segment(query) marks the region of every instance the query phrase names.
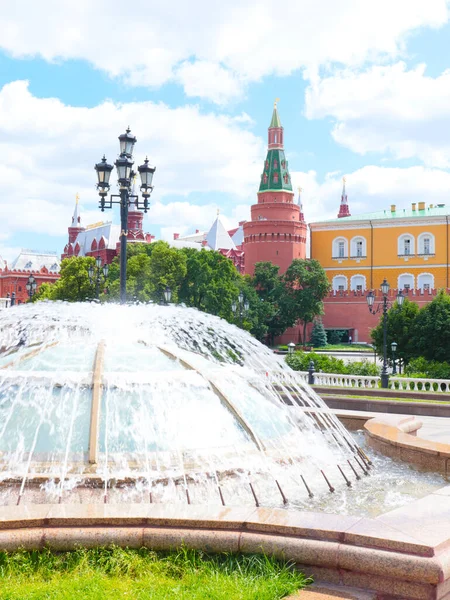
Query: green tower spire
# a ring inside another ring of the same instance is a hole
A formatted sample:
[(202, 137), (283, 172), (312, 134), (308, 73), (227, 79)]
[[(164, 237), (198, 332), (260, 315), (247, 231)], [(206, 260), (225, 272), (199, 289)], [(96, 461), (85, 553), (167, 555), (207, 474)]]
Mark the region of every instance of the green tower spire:
[[(272, 191), (287, 191), (292, 192), (292, 185), (288, 167), (288, 162), (286, 159), (282, 142), (281, 132), (271, 132), (271, 129), (282, 129), (281, 123), (277, 108), (277, 101), (275, 101), (271, 122), (269, 128), (269, 147), (266, 158), (259, 188), (259, 192)], [(273, 140), (278, 147), (270, 148)], [(278, 142), (275, 136), (278, 135)]]
[(277, 108), (277, 103), (278, 99), (274, 101), (274, 105), (271, 123), (270, 122), (269, 128), (280, 128), (282, 127)]

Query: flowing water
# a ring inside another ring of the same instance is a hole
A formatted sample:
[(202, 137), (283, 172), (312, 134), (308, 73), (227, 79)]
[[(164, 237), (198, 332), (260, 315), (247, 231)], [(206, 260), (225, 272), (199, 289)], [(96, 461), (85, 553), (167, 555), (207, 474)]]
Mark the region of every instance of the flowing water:
[(148, 305), (129, 306), (56, 303), (37, 303), (0, 311), (0, 504), (123, 502), (247, 504), (328, 510), (348, 513), (371, 514), (397, 506), (444, 484), (439, 476), (416, 474), (412, 485), (411, 470), (362, 451), (355, 436), (350, 435), (317, 395), (275, 355), (247, 333), (216, 317), (183, 307)]

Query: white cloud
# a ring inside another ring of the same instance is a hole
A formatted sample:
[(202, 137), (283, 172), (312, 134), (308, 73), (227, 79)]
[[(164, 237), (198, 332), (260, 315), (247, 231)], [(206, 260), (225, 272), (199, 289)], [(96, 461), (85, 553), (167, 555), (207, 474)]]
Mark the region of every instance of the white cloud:
[[(237, 119), (212, 113), (202, 114), (197, 106), (188, 106), (172, 109), (162, 103), (142, 102), (119, 104), (109, 101), (92, 108), (71, 107), (54, 98), (36, 98), (31, 94), (26, 81), (17, 81), (6, 85), (0, 91), (0, 150), (4, 158), (0, 171), (4, 191), (0, 199), (0, 219), (11, 235), (16, 231), (64, 235), (72, 213), (75, 193), (79, 191), (83, 207), (95, 214), (98, 197), (95, 189), (96, 175), (93, 166), (105, 152), (110, 162), (114, 161), (118, 152), (117, 136), (129, 123), (138, 139), (135, 149), (135, 161), (140, 165), (147, 153), (151, 162), (156, 164), (155, 187), (152, 197), (152, 223), (169, 224), (176, 218), (176, 203), (164, 209), (164, 197), (170, 194), (188, 195), (193, 192), (223, 192), (246, 198), (255, 191), (265, 150), (263, 141), (245, 129), (246, 115)], [(179, 222), (192, 212), (192, 222), (203, 217), (204, 207), (192, 207), (179, 205)], [(105, 212), (104, 217), (109, 219), (111, 215)]]
[[(201, 0), (149, 3), (144, 0), (136, 0), (132, 7), (117, 0), (80, 0), (70, 3), (51, 0), (23, 0), (19, 3), (2, 3), (0, 23), (0, 47), (15, 57), (39, 56), (48, 61), (83, 59), (112, 76), (121, 78), (131, 85), (159, 86), (178, 77), (189, 95), (203, 95), (222, 104), (225, 97), (234, 98), (241, 88), (241, 81), (256, 81), (269, 74), (285, 75), (303, 67), (310, 69), (331, 63), (354, 65), (376, 58), (397, 56), (404, 50), (406, 35), (421, 27), (440, 27), (449, 20), (449, 0), (379, 0), (375, 2), (356, 0), (306, 0), (285, 2), (282, 6), (277, 0), (230, 0), (224, 3)], [(218, 95), (211, 89), (210, 80), (220, 77), (222, 92)]]
[(200, 97), (208, 99), (217, 104), (222, 105), (239, 97), (242, 93), (242, 82), (229, 70), (227, 70), (215, 63), (208, 61), (197, 61), (193, 63), (185, 61), (177, 68), (176, 75), (177, 80), (183, 85), (185, 93), (188, 97)]
[[(407, 168), (391, 168), (376, 166), (367, 166), (346, 175), (346, 188), (351, 215), (355, 215), (383, 210), (389, 211), (391, 204), (395, 204), (398, 210), (411, 208), (411, 202), (424, 201), (428, 204), (449, 203), (450, 173), (439, 169), (418, 166)], [(342, 190), (342, 175), (325, 176), (323, 181), (319, 181), (316, 171), (310, 171), (306, 173), (296, 172), (292, 173), (293, 182), (296, 186), (300, 185), (303, 189), (302, 195), (305, 217), (308, 222), (312, 222), (335, 218), (338, 214)]]
[(435, 78), (427, 76), (423, 63), (410, 71), (403, 62), (388, 66), (374, 66), (364, 71), (342, 70), (329, 77), (314, 80), (306, 92), (306, 114), (309, 119), (331, 117), (336, 120), (332, 133), (337, 142), (362, 155), (370, 151), (388, 152), (398, 159), (417, 157), (427, 165), (443, 168), (450, 167), (450, 141), (447, 133), (450, 128), (450, 69)]

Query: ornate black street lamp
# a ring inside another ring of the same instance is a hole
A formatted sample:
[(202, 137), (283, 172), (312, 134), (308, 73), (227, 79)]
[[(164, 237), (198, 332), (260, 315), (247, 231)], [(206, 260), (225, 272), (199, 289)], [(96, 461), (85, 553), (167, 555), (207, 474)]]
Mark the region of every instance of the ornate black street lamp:
[(36, 280), (32, 274), (31, 273), (27, 281), (26, 286), (27, 292), (30, 300), (36, 292), (37, 284)]
[(391, 344), (391, 348), (393, 360), (393, 366), (392, 375), (397, 375), (396, 362), (395, 356), (398, 344), (396, 342), (392, 342)]
[(295, 349), (295, 343), (291, 342), (287, 344), (288, 348), (288, 354), (293, 354)]
[(152, 191), (152, 179), (156, 168), (149, 166), (147, 157), (141, 166), (137, 169), (141, 178), (141, 189), (143, 200), (139, 200), (139, 196), (130, 193), (132, 183), (135, 173), (132, 169), (134, 163), (132, 159), (133, 149), (136, 142), (136, 137), (131, 135), (129, 127), (125, 134), (119, 135), (120, 149), (120, 154), (115, 163), (118, 176), (118, 183), (120, 194), (111, 194), (107, 199), (110, 186), (109, 181), (113, 166), (107, 163), (105, 156), (95, 167), (98, 178), (97, 188), (100, 198), (100, 208), (102, 212), (107, 208), (112, 208), (113, 204), (120, 204), (121, 225), (120, 240), (120, 300), (123, 305), (126, 301), (126, 269), (127, 259), (126, 252), (127, 240), (128, 212), (131, 201), (137, 209), (142, 210), (146, 213), (149, 207), (149, 198)]
[(100, 286), (101, 281), (105, 282), (107, 278), (109, 270), (109, 266), (105, 262), (102, 266), (102, 261), (100, 255), (95, 258), (96, 263), (95, 267), (91, 264), (88, 269), (89, 280), (91, 284), (95, 283), (96, 287), (96, 299), (99, 300)]
[(234, 314), (239, 316), (239, 321), (242, 328), (243, 319), (244, 315), (248, 312), (249, 308), (249, 303), (242, 292), (240, 292), (238, 298), (238, 302), (232, 302), (232, 310)]
[[(387, 363), (387, 312), (391, 304), (388, 300), (388, 295), (390, 287), (389, 283), (384, 279), (381, 285), (381, 291), (383, 295), (383, 299), (378, 305), (377, 309), (374, 309), (375, 294), (371, 291), (368, 293), (366, 298), (369, 310), (373, 314), (377, 314), (381, 309), (383, 312), (383, 365), (381, 373), (381, 387), (387, 389), (389, 385), (389, 377)], [(399, 289), (396, 299), (399, 306), (401, 308), (404, 301), (404, 296)]]

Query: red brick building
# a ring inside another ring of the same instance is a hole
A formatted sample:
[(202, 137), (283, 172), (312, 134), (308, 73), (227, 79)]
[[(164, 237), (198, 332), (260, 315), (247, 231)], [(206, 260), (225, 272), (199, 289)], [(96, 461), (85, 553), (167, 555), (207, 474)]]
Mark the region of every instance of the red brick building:
[(16, 300), (16, 304), (20, 304), (28, 300), (28, 293), (26, 287), (29, 276), (32, 274), (36, 281), (37, 286), (36, 291), (38, 291), (42, 283), (54, 283), (59, 277), (60, 261), (56, 253), (48, 252), (39, 252), (31, 250), (22, 249), (19, 255), (9, 267), (0, 257), (0, 299), (11, 298), (14, 292)]
[[(77, 195), (76, 203), (72, 219), (71, 224), (68, 228), (68, 242), (65, 247), (61, 259), (68, 258), (72, 256), (100, 256), (103, 263), (110, 264), (115, 256), (120, 253), (120, 226), (114, 224), (110, 221), (104, 222), (98, 222), (84, 227), (80, 216)], [(128, 217), (127, 239), (129, 243), (150, 243), (155, 238), (151, 234), (143, 232), (143, 212), (136, 209), (132, 205), (129, 210)]]

